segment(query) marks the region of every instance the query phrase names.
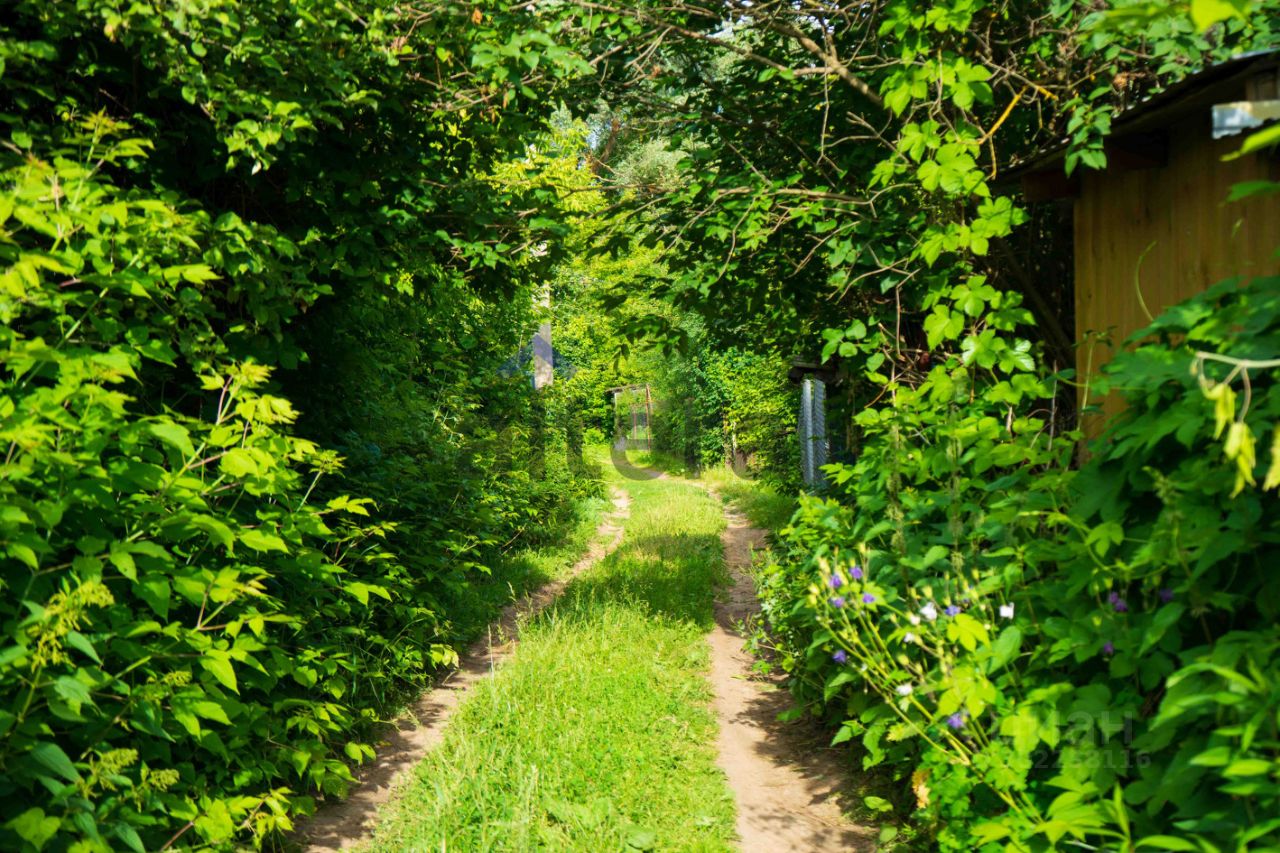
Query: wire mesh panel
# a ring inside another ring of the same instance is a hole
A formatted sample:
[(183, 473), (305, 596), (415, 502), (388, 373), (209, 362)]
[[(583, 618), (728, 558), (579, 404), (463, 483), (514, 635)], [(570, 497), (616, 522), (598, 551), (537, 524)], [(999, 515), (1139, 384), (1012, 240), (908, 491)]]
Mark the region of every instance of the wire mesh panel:
[(822, 466), (828, 462), (828, 447), (825, 429), (825, 383), (819, 379), (805, 378), (802, 385), (798, 432), (800, 439), (802, 478), (807, 487), (817, 489), (824, 487), (826, 482)]
[(825, 381), (813, 379), (812, 421), (814, 437), (812, 442), (815, 474), (815, 485), (819, 487), (824, 486), (826, 481), (822, 467), (828, 463), (828, 444), (825, 419)]
[(626, 450), (652, 450), (652, 396), (648, 385), (637, 385), (613, 390), (613, 396), (615, 419), (615, 442), (621, 444)]
[(811, 380), (804, 379), (802, 384), (798, 431), (800, 439), (800, 446), (802, 477), (806, 486), (812, 486), (815, 470), (812, 448), (812, 387)]

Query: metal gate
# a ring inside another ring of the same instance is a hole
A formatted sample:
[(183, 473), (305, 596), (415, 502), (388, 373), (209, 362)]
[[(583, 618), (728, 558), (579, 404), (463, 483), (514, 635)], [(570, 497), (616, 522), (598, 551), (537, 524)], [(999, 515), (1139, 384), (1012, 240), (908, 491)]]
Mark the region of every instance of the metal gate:
[(614, 406), (615, 428), (614, 432), (615, 444), (619, 449), (652, 451), (652, 394), (648, 384), (637, 384), (610, 389)]

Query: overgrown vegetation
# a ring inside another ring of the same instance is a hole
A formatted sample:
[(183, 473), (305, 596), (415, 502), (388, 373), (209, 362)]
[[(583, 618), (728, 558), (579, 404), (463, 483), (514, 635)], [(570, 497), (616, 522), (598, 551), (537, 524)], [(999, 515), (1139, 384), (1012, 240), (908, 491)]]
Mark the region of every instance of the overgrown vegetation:
[[(558, 539), (598, 488), (578, 450), (612, 433), (608, 387), (648, 382), (658, 395), (657, 448), (698, 466), (743, 458), (787, 494), (798, 488), (790, 362), (823, 363), (833, 377), (831, 492), (803, 499), (762, 589), (767, 617), (798, 695), (896, 778), (905, 838), (948, 849), (1041, 849), (1057, 845), (1204, 850), (1263, 848), (1278, 843), (1274, 563), (1280, 450), (1276, 279), (1227, 283), (1155, 320), (1146, 343), (1109, 370), (1129, 404), (1102, 443), (1081, 454), (1069, 347), (1033, 286), (1009, 270), (1048, 264), (1039, 239), (1054, 229), (1003, 192), (1004, 169), (1065, 138), (1067, 171), (1102, 167), (1113, 115), (1212, 61), (1276, 44), (1276, 0), (1081, 3), (1073, 0), (873, 0), (805, 7), (779, 0), (724, 5), (682, 0), (468, 5), (214, 0), (197, 7), (76, 1), (10, 3), (0, 27), (0, 632), (0, 847), (93, 850), (263, 844), (352, 780), (350, 765), (370, 757), (373, 725), (442, 664), (511, 580), (491, 575), (511, 549)], [(661, 600), (657, 541), (614, 565), (598, 597), (574, 597), (561, 628), (624, 644), (650, 629), (680, 652), (698, 615)], [(648, 833), (637, 804), (603, 810), (567, 791), (556, 802), (507, 803), (524, 839), (616, 843), (624, 819)], [(549, 289), (566, 372), (548, 392), (529, 388), (527, 344)], [(667, 675), (693, 698), (694, 663), (675, 654)], [(709, 847), (727, 839), (719, 805), (702, 816)], [(706, 605), (714, 571), (698, 562), (694, 605)], [(533, 702), (536, 679), (524, 670), (511, 695)], [(583, 677), (580, 689), (612, 699), (615, 685)], [(492, 839), (470, 812), (449, 826)], [(655, 837), (674, 840), (678, 824), (653, 815)], [(1274, 126), (1247, 142), (1253, 152), (1277, 142)], [(683, 738), (706, 723), (689, 709)]]
[[(678, 0), (613, 9), (635, 24), (634, 49), (646, 72), (614, 81), (611, 106), (638, 139), (665, 135), (681, 170), (659, 193), (635, 192), (636, 215), (669, 271), (651, 292), (701, 316), (716, 343), (830, 363), (843, 381), (832, 420), (847, 459), (832, 468), (830, 496), (805, 499), (785, 536), (789, 553), (764, 576), (765, 611), (801, 701), (840, 720), (839, 741), (858, 739), (866, 766), (883, 765), (897, 782), (898, 800), (872, 806), (910, 817), (898, 839), (944, 849), (1147, 848), (1201, 850), (1265, 848), (1277, 839), (1272, 790), (1276, 767), (1274, 667), (1264, 662), (1272, 647), (1275, 496), (1261, 486), (1274, 459), (1254, 444), (1274, 434), (1275, 279), (1228, 284), (1156, 322), (1154, 343), (1114, 365), (1109, 382), (1128, 393), (1129, 410), (1077, 472), (1080, 435), (1070, 429), (1076, 397), (1070, 343), (1053, 339), (1054, 318), (1009, 270), (1045, 263), (1036, 241), (1049, 233), (996, 181), (1009, 164), (1068, 137), (1067, 171), (1104, 166), (1104, 141), (1116, 112), (1206, 64), (1274, 43), (1275, 3), (1077, 3), (887, 2), (808, 7), (766, 2), (728, 11)], [(1247, 144), (1256, 151), (1277, 137), (1273, 128)]]
[[(571, 245), (572, 257), (557, 269), (553, 278), (554, 341), (568, 407), (580, 421), (587, 444), (611, 441), (618, 429), (628, 432), (632, 424), (618, 422), (628, 404), (610, 390), (633, 385), (648, 385), (653, 417), (651, 450), (676, 455), (695, 468), (749, 460), (743, 468), (792, 490), (800, 480), (794, 417), (798, 397), (787, 378), (787, 359), (780, 354), (726, 347), (713, 339), (697, 315), (654, 297), (650, 287), (668, 275), (657, 250), (633, 245), (616, 257), (608, 256), (598, 234), (613, 224), (604, 207), (607, 185), (579, 173), (579, 189), (594, 189), (578, 211), (601, 216), (578, 221)], [(624, 176), (646, 167), (670, 180), (672, 163), (648, 164), (654, 153), (645, 147), (617, 167)]]
[(341, 795), (356, 764), (372, 756), (373, 724), (454, 656), (453, 647), (515, 576), (475, 590), (507, 550), (558, 534), (592, 479), (549, 452), (550, 470), (534, 471), (543, 420), (524, 374), (502, 370), (534, 328), (532, 286), (544, 257), (527, 249), (557, 232), (555, 220), (526, 221), (518, 211), (556, 204), (556, 190), (523, 182), (504, 163), (525, 157), (525, 133), (545, 126), (540, 98), (587, 67), (516, 11), (416, 10), (384, 4), (217, 2), (194, 6), (10, 3), (0, 26), (0, 182), (0, 437), (4, 455), (0, 491), (0, 848), (106, 850), (259, 843), (288, 829), (319, 795)]
[(765, 571), (762, 589), (768, 621), (790, 656), (784, 659), (801, 700), (824, 704), (844, 721), (838, 740), (860, 737), (866, 767), (885, 764), (903, 784), (901, 803), (946, 849), (973, 849), (989, 844), (1060, 843), (1067, 838), (1127, 849), (1234, 849), (1264, 844), (1277, 833), (1272, 784), (1277, 744), (1266, 732), (1275, 713), (1272, 666), (1278, 588), (1267, 569), (1277, 558), (1277, 498), (1253, 486), (1239, 492), (1235, 465), (1224, 464), (1219, 433), (1235, 422), (1258, 431), (1272, 428), (1280, 412), (1274, 379), (1255, 375), (1249, 410), (1216, 408), (1199, 387), (1193, 366), (1215, 383), (1226, 380), (1231, 365), (1206, 366), (1197, 351), (1250, 360), (1276, 351), (1279, 280), (1259, 279), (1243, 289), (1231, 282), (1170, 312), (1150, 329), (1160, 340), (1116, 360), (1108, 381), (1124, 389), (1128, 407), (1087, 464), (1071, 471), (1069, 440), (1035, 468), (966, 461), (959, 406), (904, 453), (896, 434), (909, 428), (900, 417), (881, 425), (883, 453), (837, 471), (837, 498), (805, 500), (785, 535), (791, 558)]

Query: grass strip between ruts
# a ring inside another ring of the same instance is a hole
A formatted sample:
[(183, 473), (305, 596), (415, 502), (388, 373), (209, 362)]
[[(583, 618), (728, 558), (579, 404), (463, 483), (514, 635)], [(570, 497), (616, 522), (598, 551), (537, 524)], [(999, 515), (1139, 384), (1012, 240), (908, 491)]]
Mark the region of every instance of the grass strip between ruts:
[(723, 578), (720, 507), (700, 488), (675, 480), (624, 481), (606, 469), (633, 497), (623, 545), (574, 582), (559, 601), (523, 629), (517, 653), (469, 697), (450, 724), (443, 743), (423, 761), (388, 810), (372, 842), (372, 850), (690, 850), (729, 850), (735, 829), (732, 797), (715, 762), (715, 720), (709, 705), (707, 631), (711, 628), (715, 587)]

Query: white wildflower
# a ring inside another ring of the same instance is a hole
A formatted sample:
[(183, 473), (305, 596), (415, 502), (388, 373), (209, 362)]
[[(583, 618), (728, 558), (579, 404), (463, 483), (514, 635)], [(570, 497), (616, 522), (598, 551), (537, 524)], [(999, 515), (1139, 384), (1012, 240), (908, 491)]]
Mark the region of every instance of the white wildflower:
[(898, 694), (905, 697), (911, 695), (913, 691), (912, 685), (908, 683), (899, 684), (895, 689)]
[(923, 607), (921, 609), (920, 614), (929, 621), (936, 621), (938, 614), (937, 610), (933, 603), (928, 603)]
[(999, 614), (1002, 618), (1011, 619), (1014, 617), (1014, 605), (1011, 603), (1000, 605), (999, 610)]
[(908, 616), (908, 620), (914, 627), (920, 624), (921, 620), (919, 616), (911, 612)]
[(916, 642), (917, 639), (915, 634), (911, 632), (907, 632), (903, 638), (904, 642), (909, 643)]

